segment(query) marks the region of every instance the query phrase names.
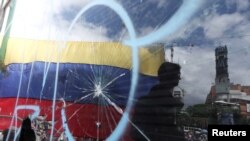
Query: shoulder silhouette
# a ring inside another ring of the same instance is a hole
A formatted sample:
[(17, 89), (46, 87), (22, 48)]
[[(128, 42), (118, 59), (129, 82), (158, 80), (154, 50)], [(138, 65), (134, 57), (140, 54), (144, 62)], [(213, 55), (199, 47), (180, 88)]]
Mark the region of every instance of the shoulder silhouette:
[[(179, 98), (175, 98), (172, 94), (173, 92), (173, 88), (178, 85), (180, 78), (180, 71), (181, 67), (177, 64), (172, 63), (168, 62), (164, 62), (160, 67), (158, 71), (158, 75), (159, 83), (151, 88), (149, 94), (143, 97), (139, 98), (134, 108), (135, 111), (132, 117), (132, 121), (136, 124), (151, 141), (185, 141), (183, 133), (176, 124), (176, 114), (183, 106), (183, 104)], [(132, 128), (132, 135), (135, 140), (146, 140), (135, 128)]]

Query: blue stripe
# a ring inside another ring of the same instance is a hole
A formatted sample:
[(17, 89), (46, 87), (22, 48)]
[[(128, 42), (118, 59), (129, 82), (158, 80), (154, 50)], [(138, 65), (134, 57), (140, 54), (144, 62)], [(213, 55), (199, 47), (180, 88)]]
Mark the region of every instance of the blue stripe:
[[(95, 104), (107, 105), (107, 99), (103, 98), (98, 99), (92, 95), (82, 100), (79, 99), (91, 93), (99, 93), (94, 89), (99, 83), (101, 87), (105, 87), (102, 92), (112, 101), (117, 104), (123, 106), (126, 104), (130, 88), (131, 73), (129, 70), (115, 67), (99, 65), (79, 64), (75, 64), (65, 63), (60, 65), (58, 87), (57, 99), (63, 98), (67, 101), (72, 102), (79, 100), (78, 103)], [(7, 67), (7, 73), (5, 76), (1, 73), (0, 80), (0, 98), (7, 97), (16, 97), (18, 92), (19, 81), (21, 74), (21, 69), (23, 65), (24, 71), (21, 89), (20, 93), (20, 97), (25, 98), (43, 99), (44, 100), (52, 100), (55, 80), (55, 76), (56, 64), (54, 63), (49, 64), (42, 62), (34, 62), (33, 65), (33, 72), (32, 69), (32, 63), (24, 64), (16, 64), (12, 64)], [(139, 79), (137, 91), (135, 99), (142, 96), (147, 95), (152, 86), (159, 82), (156, 77), (149, 76), (140, 74)], [(48, 73), (46, 78), (44, 87), (42, 88), (44, 75), (46, 71), (46, 68), (48, 68)], [(30, 85), (28, 90), (29, 79), (31, 80)]]

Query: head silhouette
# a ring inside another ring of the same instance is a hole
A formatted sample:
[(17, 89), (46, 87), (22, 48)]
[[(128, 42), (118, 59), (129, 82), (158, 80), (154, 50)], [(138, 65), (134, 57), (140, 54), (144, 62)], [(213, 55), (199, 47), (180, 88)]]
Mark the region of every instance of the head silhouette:
[(21, 130), (20, 137), (19, 141), (35, 141), (36, 139), (35, 133), (33, 129), (31, 127), (31, 121), (29, 117), (27, 117), (27, 118), (23, 120)]
[(29, 117), (27, 117), (27, 118), (23, 120), (22, 127), (22, 129), (31, 129), (31, 121)]
[(179, 82), (180, 78), (180, 69), (181, 69), (180, 65), (174, 63), (168, 62), (164, 62), (160, 67), (158, 71), (158, 77), (161, 84), (165, 84), (165, 86), (169, 87), (169, 88), (177, 86)]

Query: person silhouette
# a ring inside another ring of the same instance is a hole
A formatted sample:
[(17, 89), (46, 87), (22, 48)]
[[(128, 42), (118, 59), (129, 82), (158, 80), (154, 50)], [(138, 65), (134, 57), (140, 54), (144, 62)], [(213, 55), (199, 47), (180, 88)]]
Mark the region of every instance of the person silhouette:
[[(159, 84), (152, 87), (148, 95), (139, 98), (134, 108), (134, 112), (132, 115), (132, 122), (152, 141), (183, 141), (185, 140), (183, 131), (176, 124), (176, 113), (185, 105), (181, 102), (180, 98), (175, 98), (173, 95), (173, 88), (178, 85), (180, 78), (180, 66), (177, 64), (169, 62), (165, 62), (159, 67), (158, 74)], [(140, 141), (146, 138), (140, 134), (135, 128), (131, 128), (132, 135), (134, 139)]]
[(27, 117), (27, 118), (23, 120), (21, 130), (19, 141), (36, 141), (36, 136), (34, 131), (31, 127), (31, 121), (29, 117)]

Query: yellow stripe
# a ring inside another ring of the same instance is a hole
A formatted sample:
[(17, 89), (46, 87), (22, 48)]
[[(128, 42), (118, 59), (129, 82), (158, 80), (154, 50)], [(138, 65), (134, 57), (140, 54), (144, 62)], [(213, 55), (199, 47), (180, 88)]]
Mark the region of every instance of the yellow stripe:
[[(61, 63), (81, 63), (88, 64), (105, 65), (118, 67), (128, 69), (130, 69), (132, 61), (131, 56), (131, 49), (119, 43), (113, 42), (67, 42), (65, 47), (63, 49), (63, 42), (57, 41), (53, 41), (33, 40), (14, 38), (9, 38), (8, 44), (4, 63), (7, 65), (13, 63), (29, 63), (34, 61), (53, 62), (57, 62), (58, 58)], [(153, 76), (157, 76), (157, 71), (159, 67), (164, 61), (164, 50), (162, 46), (152, 48), (141, 48), (139, 52), (140, 56), (140, 72), (144, 74)], [(58, 57), (58, 49), (61, 49), (61, 53), (60, 57)]]

